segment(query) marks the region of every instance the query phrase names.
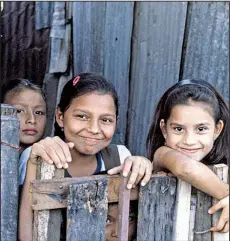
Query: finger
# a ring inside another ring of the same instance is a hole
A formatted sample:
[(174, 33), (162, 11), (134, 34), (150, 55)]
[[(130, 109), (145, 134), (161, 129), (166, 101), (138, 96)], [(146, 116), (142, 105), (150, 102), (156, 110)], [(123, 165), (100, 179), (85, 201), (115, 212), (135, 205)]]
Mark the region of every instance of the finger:
[(208, 210), (208, 213), (211, 214), (215, 213), (217, 211), (222, 208), (222, 201), (221, 200), (214, 205)]
[(69, 147), (70, 148), (72, 149), (74, 147), (74, 143), (73, 142), (70, 142), (66, 143)]
[(223, 230), (221, 231), (224, 233), (229, 232), (229, 221), (227, 222), (226, 223)]
[(132, 188), (138, 176), (139, 172), (139, 168), (140, 164), (138, 163), (133, 163), (130, 177), (129, 178), (127, 185), (127, 188), (130, 189)]
[(224, 228), (226, 221), (224, 217), (222, 216), (224, 216), (223, 213), (222, 213), (216, 226), (212, 227), (210, 230), (210, 231), (219, 232)]
[(49, 156), (48, 156), (46, 152), (43, 148), (43, 145), (39, 143), (34, 143), (36, 144), (33, 144), (30, 155), (30, 160), (33, 164), (37, 164), (38, 158), (42, 158), (45, 162), (49, 164), (53, 164), (53, 162)]
[(116, 167), (115, 167), (107, 171), (109, 172), (106, 172), (110, 175), (113, 175), (118, 174), (122, 171), (123, 167), (123, 165), (121, 165)]
[(56, 166), (58, 168), (62, 168), (62, 164), (60, 159), (57, 153), (57, 149), (58, 149), (57, 145), (52, 144), (54, 145), (51, 146), (51, 145), (45, 147), (45, 150), (47, 154), (48, 154), (50, 158)]
[(145, 186), (149, 181), (151, 177), (152, 173), (152, 167), (151, 169), (152, 166), (151, 164), (151, 167), (147, 168), (149, 169), (146, 169), (145, 175), (141, 182), (141, 186)]
[(123, 170), (122, 171), (123, 177), (127, 177), (130, 171), (133, 164), (133, 161), (131, 157), (127, 157), (124, 162), (123, 165)]
[(59, 149), (58, 147), (57, 153), (59, 157), (64, 168), (68, 168), (68, 163), (66, 162), (71, 162), (72, 160), (71, 154), (69, 149), (70, 143), (69, 145), (63, 141), (58, 137), (56, 138), (55, 136), (56, 140), (56, 141), (59, 146)]
[(145, 174), (146, 170), (146, 166), (142, 164), (142, 165), (139, 166), (139, 172), (136, 180), (134, 184), (134, 187), (138, 184)]

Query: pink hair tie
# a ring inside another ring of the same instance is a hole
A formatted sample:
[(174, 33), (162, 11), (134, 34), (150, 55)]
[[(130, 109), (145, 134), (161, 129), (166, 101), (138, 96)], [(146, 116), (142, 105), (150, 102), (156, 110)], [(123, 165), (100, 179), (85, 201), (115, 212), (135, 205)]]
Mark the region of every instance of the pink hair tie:
[(80, 76), (78, 76), (74, 78), (73, 82), (73, 86), (75, 86), (78, 82), (80, 80)]

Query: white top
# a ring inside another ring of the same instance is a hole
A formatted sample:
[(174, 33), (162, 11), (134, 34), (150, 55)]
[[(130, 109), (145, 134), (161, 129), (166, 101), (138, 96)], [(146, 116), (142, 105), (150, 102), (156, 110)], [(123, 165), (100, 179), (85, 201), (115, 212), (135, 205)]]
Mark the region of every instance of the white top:
[[(19, 185), (23, 185), (25, 179), (26, 173), (27, 161), (28, 161), (32, 146), (31, 146), (27, 148), (22, 152), (22, 153), (19, 160)], [(120, 158), (120, 163), (123, 164), (126, 157), (131, 156), (131, 154), (129, 150), (123, 145), (117, 145), (118, 151)], [(103, 159), (102, 160), (102, 164), (101, 171), (106, 171)]]

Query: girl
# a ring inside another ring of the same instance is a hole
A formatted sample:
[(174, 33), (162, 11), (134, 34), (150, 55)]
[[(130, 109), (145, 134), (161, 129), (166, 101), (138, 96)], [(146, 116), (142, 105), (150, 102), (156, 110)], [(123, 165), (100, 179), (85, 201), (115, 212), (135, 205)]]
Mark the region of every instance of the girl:
[(28, 159), (31, 148), (27, 148), (41, 139), (44, 133), (46, 120), (46, 102), (44, 93), (40, 87), (30, 82), (29, 80), (17, 78), (10, 81), (2, 87), (2, 98), (1, 102), (13, 106), (17, 109), (18, 116), (20, 123), (20, 147), (19, 174), (19, 185), (23, 184), (25, 176), (26, 170), (26, 163)]
[[(66, 168), (65, 177), (78, 177), (92, 175), (119, 165), (126, 160), (132, 159), (130, 152), (125, 146), (119, 145), (109, 145), (111, 141), (115, 131), (118, 115), (118, 98), (113, 86), (106, 81), (103, 77), (89, 73), (82, 73), (68, 82), (63, 89), (59, 104), (56, 110), (55, 137), (52, 138), (48, 137), (42, 140), (37, 143), (33, 144), (27, 166), (27, 170), (26, 179), (23, 188), (20, 210), (20, 215), (19, 232), (20, 240), (25, 240), (27, 241), (32, 239), (32, 210), (29, 204), (29, 184), (30, 180), (36, 179), (36, 166), (37, 162), (40, 157), (48, 163), (54, 164), (59, 168)], [(135, 170), (135, 174), (130, 176), (131, 182), (135, 176), (138, 180), (142, 180), (142, 184), (147, 183), (150, 178), (152, 171), (152, 165), (150, 160), (137, 158), (134, 162)]]
[(228, 107), (221, 95), (207, 82), (199, 80), (184, 80), (177, 83), (166, 91), (161, 98), (157, 106), (147, 139), (147, 148), (148, 158), (153, 161), (153, 168), (155, 171), (168, 170), (181, 179), (191, 183), (192, 185), (217, 199), (223, 199), (209, 210), (210, 215), (222, 207), (223, 209), (222, 214), (216, 227), (213, 227), (209, 230), (214, 231), (228, 232), (229, 228), (229, 203), (228, 199), (229, 191), (229, 185), (222, 182), (206, 165), (211, 165), (221, 163), (227, 164), (229, 160), (228, 139), (227, 133), (228, 127)]

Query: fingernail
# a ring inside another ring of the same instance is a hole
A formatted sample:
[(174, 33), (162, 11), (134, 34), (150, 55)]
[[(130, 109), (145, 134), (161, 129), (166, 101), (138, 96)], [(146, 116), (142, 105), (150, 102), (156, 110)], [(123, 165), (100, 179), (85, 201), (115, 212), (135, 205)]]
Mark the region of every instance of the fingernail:
[(71, 156), (68, 156), (67, 158), (67, 162), (71, 162), (72, 160)]
[(68, 168), (68, 164), (66, 162), (64, 165), (65, 170), (66, 169)]
[(207, 211), (209, 212), (207, 213), (212, 214), (212, 211), (210, 210)]
[(123, 177), (127, 177), (128, 175), (128, 173), (127, 172), (123, 172)]
[(132, 187), (132, 184), (128, 184), (127, 187), (129, 189), (133, 188)]
[(62, 168), (62, 165), (60, 164), (57, 165), (58, 168)]
[(141, 182), (141, 186), (145, 186), (147, 184), (145, 182)]

